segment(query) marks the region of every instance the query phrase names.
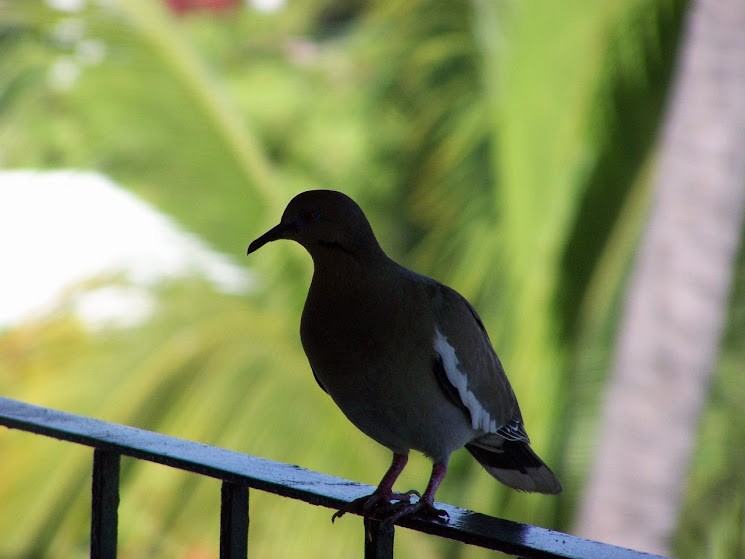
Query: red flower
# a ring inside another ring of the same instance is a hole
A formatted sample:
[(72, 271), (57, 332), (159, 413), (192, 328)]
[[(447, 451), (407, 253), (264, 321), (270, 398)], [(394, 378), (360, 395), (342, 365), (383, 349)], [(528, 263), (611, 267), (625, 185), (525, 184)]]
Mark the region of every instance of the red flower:
[(173, 13), (182, 14), (194, 11), (226, 11), (236, 9), (240, 6), (240, 0), (164, 0)]

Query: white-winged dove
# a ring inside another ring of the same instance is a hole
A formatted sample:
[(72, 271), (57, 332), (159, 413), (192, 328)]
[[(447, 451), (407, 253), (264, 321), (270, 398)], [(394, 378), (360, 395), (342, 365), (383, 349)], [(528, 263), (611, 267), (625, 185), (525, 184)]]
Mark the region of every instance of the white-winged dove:
[[(563, 489), (554, 474), (531, 449), (516, 398), (477, 312), (460, 294), (445, 285), (403, 267), (389, 258), (382, 250), (363, 211), (351, 198), (337, 191), (317, 190), (301, 193), (290, 201), (279, 224), (248, 245), (248, 255), (274, 239), (292, 239), (304, 247), (314, 260), (314, 272), (300, 322), (301, 341), (316, 380), (357, 428), (393, 452), (393, 462), (374, 493), (339, 510), (333, 518), (354, 510), (368, 517), (373, 514), (391, 522), (411, 513), (442, 519), (448, 515), (433, 506), (435, 493), (446, 474), (450, 454), (464, 446), (492, 476), (508, 486), (522, 491), (557, 494)], [(412, 503), (410, 497), (417, 492), (393, 493), (392, 486), (405, 466), (411, 449), (420, 451), (433, 461), (432, 473), (424, 494)]]

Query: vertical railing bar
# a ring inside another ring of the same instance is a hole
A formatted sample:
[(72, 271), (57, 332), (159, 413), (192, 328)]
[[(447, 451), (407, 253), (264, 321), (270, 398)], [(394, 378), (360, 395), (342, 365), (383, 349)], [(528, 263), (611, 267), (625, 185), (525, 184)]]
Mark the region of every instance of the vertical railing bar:
[(249, 492), (246, 486), (229, 482), (223, 481), (221, 489), (221, 514), (220, 537), (220, 559), (247, 559), (249, 515), (248, 509), (249, 505)]
[(394, 526), (374, 519), (364, 519), (365, 533), (365, 538), (364, 555), (365, 559), (393, 559)]
[(117, 552), (118, 513), (119, 495), (120, 454), (95, 448), (93, 456), (92, 489), (92, 502), (90, 555), (91, 559), (115, 559)]

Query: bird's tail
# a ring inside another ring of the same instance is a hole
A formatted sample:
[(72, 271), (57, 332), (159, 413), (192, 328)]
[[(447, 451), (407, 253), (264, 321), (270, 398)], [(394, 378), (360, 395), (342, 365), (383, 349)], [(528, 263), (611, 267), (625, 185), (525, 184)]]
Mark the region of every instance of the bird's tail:
[(549, 494), (559, 494), (562, 490), (561, 483), (546, 464), (536, 455), (527, 442), (520, 440), (505, 440), (500, 438), (499, 444), (489, 444), (498, 441), (493, 441), (487, 436), (476, 440), (466, 445), (467, 449), (486, 470), (491, 475), (498, 480), (508, 486), (521, 491)]

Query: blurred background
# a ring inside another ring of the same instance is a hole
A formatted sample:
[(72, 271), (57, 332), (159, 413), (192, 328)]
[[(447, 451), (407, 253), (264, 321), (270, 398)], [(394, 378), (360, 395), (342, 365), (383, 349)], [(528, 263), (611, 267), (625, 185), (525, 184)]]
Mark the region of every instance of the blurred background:
[[(572, 532), (577, 525), (601, 430), (603, 403), (635, 251), (643, 240), (660, 148), (658, 139), (690, 3), (673, 0), (539, 2), (387, 0), (0, 0), (0, 395), (233, 449), (376, 485), (389, 463), (390, 453), (355, 430), (316, 385), (300, 347), (299, 317), (313, 266), (300, 247), (281, 242), (246, 259), (246, 244), (275, 223), (292, 195), (310, 188), (341, 189), (361, 203), (389, 256), (458, 289), (478, 308), (516, 390), (534, 447), (562, 479), (566, 491), (559, 498), (519, 494), (499, 485), (464, 453), (456, 453), (437, 499), (489, 514)], [(670, 552), (685, 558), (745, 558), (745, 382), (745, 261), (741, 256), (717, 273), (732, 283), (720, 325), (722, 333), (701, 420), (693, 425), (694, 447), (670, 537)], [(0, 430), (0, 558), (85, 557), (88, 552), (90, 451), (27, 434)], [(219, 483), (158, 466), (123, 459), (119, 548), (121, 557), (218, 557)], [(258, 557), (350, 557), (361, 553), (362, 528), (358, 518), (344, 518), (331, 527), (330, 511), (251, 492), (250, 547)], [(400, 557), (469, 558), (495, 554), (399, 529), (395, 544)], [(396, 487), (424, 487), (431, 464), (416, 455)]]

